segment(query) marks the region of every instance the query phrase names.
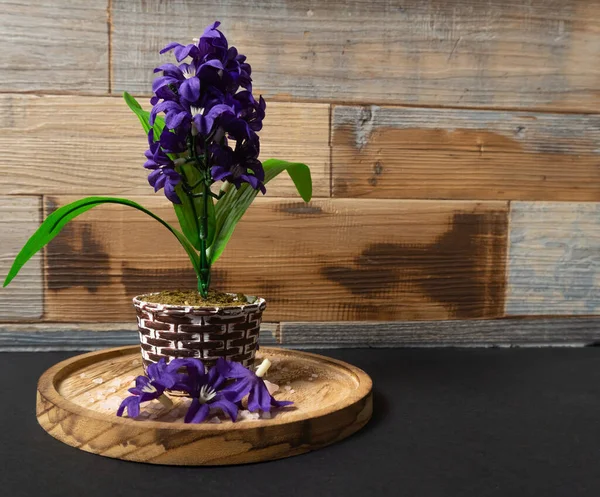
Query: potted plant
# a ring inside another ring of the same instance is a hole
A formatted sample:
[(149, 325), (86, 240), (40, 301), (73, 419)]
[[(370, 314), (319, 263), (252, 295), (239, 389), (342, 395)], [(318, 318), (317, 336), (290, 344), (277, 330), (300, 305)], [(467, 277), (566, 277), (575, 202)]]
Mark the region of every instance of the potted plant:
[(198, 281), (197, 290), (181, 292), (162, 292), (137, 296), (133, 300), (137, 314), (144, 366), (178, 359), (199, 358), (210, 368), (219, 357), (248, 366), (253, 365), (262, 314), (266, 304), (263, 298), (238, 294), (227, 294), (211, 290), (211, 269), (221, 255), (236, 226), (258, 193), (266, 193), (265, 185), (284, 170), (288, 172), (302, 198), (308, 202), (313, 194), (310, 172), (306, 165), (275, 159), (259, 160), (259, 136), (267, 104), (262, 96), (256, 99), (252, 92), (251, 67), (233, 45), (231, 48), (216, 22), (206, 29), (200, 38), (189, 44), (170, 43), (160, 53), (172, 52), (178, 64), (166, 63), (156, 68), (154, 73), (160, 73), (153, 83), (152, 109), (148, 112), (128, 93), (124, 94), (125, 101), (139, 119), (148, 138), (145, 167), (149, 172), (148, 181), (155, 191), (162, 190), (173, 206), (181, 229), (177, 229), (136, 202), (127, 199), (108, 197), (87, 197), (62, 207), (50, 214), (17, 255), (4, 283), (8, 285), (26, 262), (55, 237), (68, 222), (92, 208), (107, 203), (122, 204), (139, 210), (154, 218), (175, 236), (188, 255)]

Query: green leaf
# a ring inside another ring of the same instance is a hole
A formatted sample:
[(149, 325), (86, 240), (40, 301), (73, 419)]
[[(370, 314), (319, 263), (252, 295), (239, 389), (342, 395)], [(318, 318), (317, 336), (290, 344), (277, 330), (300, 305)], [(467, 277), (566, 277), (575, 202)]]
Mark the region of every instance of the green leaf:
[(175, 236), (186, 251), (197, 274), (199, 270), (198, 255), (191, 244), (187, 240), (184, 235), (159, 217), (139, 204), (130, 200), (110, 197), (87, 197), (62, 207), (50, 214), (26, 243), (17, 256), (4, 282), (4, 288), (8, 285), (27, 261), (55, 237), (69, 221), (98, 205), (106, 203), (120, 204), (130, 206), (147, 214), (162, 224)]
[[(202, 197), (198, 197), (190, 198), (183, 190), (182, 186), (178, 185), (176, 191), (182, 203), (173, 205), (183, 232), (196, 249), (200, 251), (200, 243), (199, 230), (204, 210), (204, 201)], [(215, 231), (215, 210), (213, 198), (209, 196), (208, 201), (208, 228), (207, 247), (210, 247), (214, 239)], [(191, 164), (182, 165), (179, 173), (184, 174), (189, 185), (194, 185), (200, 182), (201, 178), (200, 172)], [(202, 183), (194, 189), (194, 193), (202, 192), (204, 187)], [(194, 211), (197, 217), (197, 223), (195, 219)]]
[(265, 173), (265, 184), (275, 177), (283, 171), (287, 171), (295, 185), (298, 192), (305, 202), (309, 202), (312, 197), (312, 180), (310, 172), (310, 168), (306, 165), (301, 163), (294, 163), (276, 159), (268, 159), (262, 163)]
[[(183, 232), (192, 245), (198, 250), (200, 250), (200, 243), (199, 230), (204, 208), (203, 198), (190, 198), (178, 184), (176, 191), (182, 203), (180, 204), (173, 204), (179, 223)], [(209, 196), (208, 203), (208, 229), (207, 248), (213, 243), (215, 232), (215, 208), (213, 198)], [(194, 212), (194, 206), (198, 220), (196, 223)], [(192, 201), (194, 205), (192, 208)]]
[[(147, 136), (151, 127), (149, 123), (150, 116), (150, 112), (144, 110), (136, 99), (127, 92), (124, 92), (123, 96), (126, 103), (129, 107), (137, 116)], [(156, 116), (153, 128), (154, 132), (154, 140), (158, 140), (162, 131), (165, 126), (164, 118), (160, 116)]]
[[(214, 241), (208, 255), (211, 265), (220, 257), (233, 233), (236, 226), (258, 193), (247, 184), (243, 184), (238, 190), (228, 185), (229, 191), (216, 203), (216, 224)], [(309, 202), (312, 197), (312, 181), (309, 167), (301, 163), (294, 163), (276, 159), (269, 159), (263, 162), (263, 166), (265, 173), (265, 185), (282, 172), (287, 171), (304, 201)]]

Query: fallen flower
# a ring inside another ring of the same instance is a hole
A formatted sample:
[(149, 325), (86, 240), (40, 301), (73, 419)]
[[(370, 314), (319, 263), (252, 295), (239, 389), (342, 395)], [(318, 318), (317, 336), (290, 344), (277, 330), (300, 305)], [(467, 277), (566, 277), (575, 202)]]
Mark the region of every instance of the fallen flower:
[(227, 379), (234, 379), (235, 381), (226, 387), (227, 390), (234, 393), (233, 402), (239, 402), (248, 394), (248, 409), (250, 412), (263, 411), (270, 412), (271, 408), (278, 408), (287, 406), (294, 403), (290, 401), (278, 401), (272, 397), (263, 379), (255, 373), (238, 363), (223, 360), (219, 360), (215, 366), (223, 377)]
[(179, 389), (186, 391), (192, 398), (192, 402), (184, 419), (185, 423), (200, 423), (206, 420), (213, 410), (218, 409), (229, 416), (233, 422), (237, 421), (238, 407), (232, 400), (235, 395), (231, 392), (224, 390), (226, 379), (220, 375), (216, 366), (212, 368), (207, 372), (204, 365), (200, 359), (178, 359), (178, 365), (187, 369), (187, 375), (183, 381), (177, 385)]
[[(146, 376), (137, 376), (135, 387), (128, 390), (133, 395), (123, 400), (117, 411), (117, 416), (122, 416), (125, 410), (131, 418), (148, 418), (140, 415), (140, 403), (157, 399), (168, 407), (172, 407), (172, 402), (165, 393), (166, 389), (186, 392), (192, 398), (184, 418), (184, 423), (200, 423), (210, 418), (211, 422), (215, 422), (214, 411), (220, 410), (235, 422), (239, 413), (242, 418), (259, 419), (259, 411), (270, 413), (272, 408), (284, 407), (294, 403), (289, 401), (276, 401), (271, 394), (279, 388), (261, 377), (266, 373), (271, 363), (266, 359), (254, 372), (237, 363), (227, 361), (220, 357), (214, 366), (207, 371), (202, 361), (195, 359), (176, 359), (167, 364), (163, 358), (159, 363), (148, 366)], [(248, 410), (241, 411), (241, 401), (248, 395)], [(154, 419), (154, 413), (143, 413)], [(157, 410), (150, 406), (151, 411)], [(252, 412), (252, 416), (245, 415)]]
[(136, 383), (135, 387), (128, 390), (133, 395), (123, 400), (117, 411), (117, 416), (122, 416), (125, 410), (130, 418), (134, 418), (140, 415), (140, 404), (146, 402), (157, 399), (167, 407), (171, 406), (172, 402), (164, 393), (165, 389), (170, 388), (182, 380), (182, 375), (177, 372), (178, 366), (173, 360), (168, 366), (165, 360), (161, 359), (158, 363), (149, 365), (147, 369), (147, 376), (139, 376), (135, 379)]

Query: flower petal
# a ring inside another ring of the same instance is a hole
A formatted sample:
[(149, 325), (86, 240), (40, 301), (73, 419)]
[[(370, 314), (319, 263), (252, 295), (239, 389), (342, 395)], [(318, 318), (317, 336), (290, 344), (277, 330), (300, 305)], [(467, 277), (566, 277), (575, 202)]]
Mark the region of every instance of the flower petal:
[(251, 187), (255, 190), (258, 189), (259, 185), (259, 181), (255, 176), (247, 174), (240, 175), (241, 179), (242, 179), (249, 183)]
[(166, 52), (170, 51), (177, 47), (181, 47), (182, 45), (179, 43), (175, 42), (171, 42), (162, 49), (159, 53), (162, 54)]
[[(181, 201), (175, 191), (175, 188), (172, 182), (167, 181), (165, 184), (164, 189), (165, 196), (173, 203), (176, 204), (181, 204)], [(169, 388), (171, 387), (166, 387)]]
[(162, 76), (153, 80), (152, 84), (152, 88), (153, 92), (157, 91), (161, 88), (170, 84), (178, 84), (179, 80), (171, 76)]
[(182, 71), (181, 70), (177, 65), (170, 63), (166, 63), (159, 66), (154, 69), (154, 73), (158, 72), (169, 73), (183, 77)]
[[(207, 383), (212, 386), (216, 390), (218, 390), (226, 380), (219, 372), (218, 368), (214, 365), (207, 373)], [(220, 360), (224, 360), (223, 358), (219, 358)]]
[(185, 424), (186, 423), (190, 423), (193, 419), (194, 417), (197, 413), (201, 405), (198, 399), (194, 398), (188, 410), (184, 419)]
[(194, 48), (197, 49), (196, 45), (191, 44), (185, 45), (187, 46), (179, 45), (180, 46), (174, 48), (174, 53), (176, 58), (178, 62), (180, 62), (188, 56), (192, 52)]
[(225, 414), (229, 416), (232, 421), (236, 422), (238, 412), (238, 408), (236, 404), (224, 398), (215, 401), (210, 404), (210, 407), (214, 409), (218, 409), (222, 410)]
[[(162, 175), (162, 170), (155, 171), (160, 173), (161, 174), (157, 176), (153, 186), (154, 186), (154, 191), (156, 192), (161, 189), (163, 188), (167, 178), (163, 173)], [(152, 176), (153, 172), (149, 177)]]
[(191, 115), (184, 111), (179, 112), (171, 112), (167, 113), (166, 120), (165, 118), (166, 126), (170, 129), (174, 129), (180, 126), (185, 120), (191, 120)]
[(140, 410), (140, 401), (139, 397), (131, 396), (123, 400), (117, 411), (117, 416), (122, 416), (126, 407), (127, 413), (130, 418), (134, 418), (139, 416)]
[(222, 181), (226, 179), (227, 177), (231, 175), (230, 171), (220, 166), (214, 166), (211, 170), (211, 174), (214, 181)]
[(271, 407), (271, 397), (266, 386), (260, 378), (253, 387), (250, 392), (248, 400), (248, 410), (251, 412), (255, 412), (258, 410), (269, 412)]
[(242, 378), (246, 378), (250, 377), (255, 376), (253, 372), (246, 368), (241, 364), (236, 362), (230, 361), (217, 362), (216, 365), (219, 369), (219, 371), (226, 379)]
[(144, 376), (138, 376), (135, 380), (136, 385), (136, 389), (142, 390), (145, 387), (149, 384), (150, 384), (150, 380), (148, 377)]
[(189, 102), (196, 102), (200, 97), (200, 79), (196, 77), (191, 78), (187, 79), (180, 85), (179, 92), (182, 98), (183, 98)]
[(277, 408), (285, 407), (288, 406), (293, 405), (293, 402), (291, 401), (279, 401), (273, 398), (272, 398), (271, 402), (271, 406)]
[(234, 402), (238, 402), (242, 400), (251, 390), (253, 388), (253, 384), (250, 379), (246, 378), (242, 378), (226, 386), (221, 390), (222, 394), (226, 396), (228, 400)]
[(150, 113), (149, 124), (153, 126), (157, 113), (164, 112), (169, 113), (175, 111), (182, 110), (181, 106), (177, 103), (169, 100), (158, 103), (152, 109)]
[[(206, 404), (200, 404), (199, 399), (194, 399), (191, 406), (187, 413), (184, 421), (187, 423), (200, 423), (204, 421), (208, 416), (210, 412), (210, 407)], [(193, 406), (195, 401), (199, 405), (195, 410), (196, 412), (190, 416), (190, 412)]]

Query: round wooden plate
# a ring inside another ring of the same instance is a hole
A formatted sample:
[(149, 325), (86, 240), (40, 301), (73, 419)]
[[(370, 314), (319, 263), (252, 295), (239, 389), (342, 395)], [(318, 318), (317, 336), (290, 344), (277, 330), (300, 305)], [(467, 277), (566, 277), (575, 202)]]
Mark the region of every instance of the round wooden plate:
[(315, 354), (275, 348), (261, 348), (257, 360), (267, 357), (274, 363), (265, 378), (281, 387), (274, 395), (278, 400), (294, 400), (294, 406), (275, 411), (271, 419), (247, 417), (234, 423), (216, 417), (202, 424), (185, 424), (182, 420), (188, 398), (174, 398), (174, 408), (166, 409), (157, 400), (144, 405), (140, 419), (118, 418), (115, 413), (121, 399), (127, 396), (135, 376), (142, 374), (139, 346), (130, 346), (83, 354), (57, 364), (44, 373), (38, 382), (37, 403), (37, 418), (44, 430), (57, 439), (79, 449), (104, 456), (139, 462), (176, 465), (219, 465), (248, 463), (283, 458), (311, 451), (344, 439), (364, 426), (372, 415), (372, 381), (364, 371), (346, 363)]

